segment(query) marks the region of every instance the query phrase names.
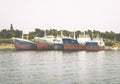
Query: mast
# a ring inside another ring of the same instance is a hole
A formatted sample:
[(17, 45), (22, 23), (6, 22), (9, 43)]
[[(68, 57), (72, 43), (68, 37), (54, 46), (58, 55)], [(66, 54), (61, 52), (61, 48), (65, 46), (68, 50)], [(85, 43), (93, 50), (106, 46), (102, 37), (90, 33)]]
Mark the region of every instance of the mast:
[(75, 30), (74, 32), (74, 40), (75, 38)]
[(22, 31), (22, 39), (24, 39), (24, 35)]
[(26, 35), (28, 41), (29, 37), (27, 34), (27, 37)]
[(44, 32), (44, 37), (46, 37), (46, 29)]
[(84, 37), (86, 35), (84, 30)]
[(63, 31), (61, 29), (61, 37), (63, 37)]
[(92, 33), (91, 40), (93, 40), (93, 31)]

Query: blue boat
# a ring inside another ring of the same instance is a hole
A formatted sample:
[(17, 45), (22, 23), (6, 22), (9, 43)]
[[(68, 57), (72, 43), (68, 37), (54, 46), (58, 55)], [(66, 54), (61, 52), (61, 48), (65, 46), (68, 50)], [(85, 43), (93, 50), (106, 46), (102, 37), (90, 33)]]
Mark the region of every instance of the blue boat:
[(85, 33), (84, 31), (84, 35), (79, 35), (79, 37), (77, 37), (77, 41), (80, 42), (78, 43), (85, 46), (85, 44), (87, 41), (91, 41), (91, 40), (90, 36), (85, 34)]
[(36, 43), (33, 42), (25, 39), (19, 38), (12, 38), (13, 40), (13, 42), (15, 46), (16, 50), (32, 50), (36, 49)]
[(64, 38), (62, 39), (63, 41), (63, 49), (67, 51), (71, 50), (69, 51), (71, 51), (84, 50), (85, 48), (85, 46), (80, 45), (77, 40), (76, 40), (72, 38), (66, 37), (68, 38)]
[(98, 51), (106, 49), (105, 48), (105, 44), (103, 40), (98, 38), (96, 39), (96, 38), (90, 41), (86, 42), (85, 46), (85, 50), (88, 51)]

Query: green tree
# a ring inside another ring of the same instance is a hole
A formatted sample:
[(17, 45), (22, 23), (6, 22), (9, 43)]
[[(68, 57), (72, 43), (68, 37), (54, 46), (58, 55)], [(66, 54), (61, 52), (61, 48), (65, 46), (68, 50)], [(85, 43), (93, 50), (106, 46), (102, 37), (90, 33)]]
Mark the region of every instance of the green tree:
[(120, 33), (118, 34), (116, 34), (116, 40), (119, 41), (120, 41)]
[(82, 32), (80, 31), (76, 31), (75, 34), (76, 38), (80, 36), (78, 35), (81, 35)]
[(63, 31), (63, 35), (65, 36), (69, 36), (70, 35), (70, 31), (64, 30)]
[(1, 36), (0, 37), (3, 38), (10, 38), (10, 36), (6, 29), (2, 29), (4, 30), (1, 30)]
[(14, 33), (14, 37), (21, 38), (22, 38), (22, 31), (20, 30), (15, 30)]

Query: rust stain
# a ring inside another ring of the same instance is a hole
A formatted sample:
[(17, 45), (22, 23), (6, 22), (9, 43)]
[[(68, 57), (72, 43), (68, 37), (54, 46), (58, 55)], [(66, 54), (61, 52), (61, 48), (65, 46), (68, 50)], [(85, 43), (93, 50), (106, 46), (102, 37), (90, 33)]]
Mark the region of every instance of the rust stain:
[(64, 48), (63, 46), (64, 50), (70, 50), (74, 51), (81, 50), (85, 50), (85, 46), (83, 46), (78, 44), (74, 44), (64, 43)]
[(87, 51), (96, 51), (105, 50), (105, 47), (99, 46), (86, 46), (85, 49)]
[(55, 47), (51, 44), (43, 43), (37, 43), (37, 49), (40, 50), (53, 50), (54, 48)]
[(15, 48), (18, 50), (32, 50), (37, 48), (34, 46), (21, 45), (15, 45)]

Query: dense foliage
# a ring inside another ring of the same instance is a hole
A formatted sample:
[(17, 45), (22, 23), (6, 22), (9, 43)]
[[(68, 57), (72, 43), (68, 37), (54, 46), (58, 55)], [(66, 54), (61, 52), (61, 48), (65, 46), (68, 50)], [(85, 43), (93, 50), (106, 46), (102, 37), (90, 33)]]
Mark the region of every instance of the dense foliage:
[[(107, 39), (110, 41), (106, 41), (106, 45), (112, 45), (113, 44), (112, 41), (120, 41), (120, 33), (116, 33), (111, 31), (112, 32), (105, 31), (107, 32), (102, 32), (94, 30), (93, 31), (89, 30), (88, 30), (84, 32), (83, 32), (79, 30), (74, 32), (76, 33), (75, 34), (76, 38), (80, 36), (78, 35), (83, 35), (84, 33), (90, 36), (92, 37), (90, 38), (94, 37), (98, 37), (96, 36), (100, 35), (98, 36), (104, 38), (102, 39)], [(36, 27), (35, 31), (29, 32), (29, 39), (34, 39), (34, 37), (43, 37), (45, 34), (48, 35), (60, 36), (61, 34), (61, 31), (62, 31), (62, 33), (64, 36), (68, 36), (73, 37), (74, 33), (73, 31), (64, 30), (61, 30), (60, 32), (60, 30), (52, 29), (48, 30), (44, 30), (37, 28)], [(2, 29), (0, 32), (0, 43), (4, 42), (4, 39), (9, 39), (13, 37), (21, 38), (22, 36), (22, 31), (20, 30), (14, 30), (13, 26), (12, 25), (11, 23), (10, 29), (6, 30), (8, 29)], [(9, 40), (5, 40), (7, 44), (7, 41), (9, 44)], [(27, 34), (23, 35), (26, 36), (26, 35)]]
[[(64, 36), (69, 36), (73, 37), (74, 32), (72, 31), (64, 30), (59, 31), (54, 29), (47, 30), (37, 29), (39, 28), (35, 29), (35, 31), (29, 33), (30, 39), (33, 39), (35, 37), (43, 37), (46, 30), (46, 34), (48, 35), (52, 35), (56, 36), (61, 34), (61, 31), (62, 31)], [(93, 31), (89, 30), (88, 30), (84, 32), (86, 33), (84, 34), (86, 34), (92, 37), (97, 37), (99, 34), (99, 37), (102, 37), (104, 39), (108, 39), (113, 40), (120, 41), (120, 33), (115, 33), (111, 31), (112, 32), (105, 31), (107, 32), (102, 32), (94, 30)], [(77, 31), (75, 31), (75, 34), (76, 38), (80, 36), (78, 35), (82, 35), (85, 33), (79, 30)]]
[(15, 37), (20, 38), (22, 35), (22, 31), (20, 30), (14, 30), (12, 24), (11, 25), (10, 29), (6, 30), (8, 29), (2, 29), (0, 32), (0, 38), (11, 39), (9, 38)]

